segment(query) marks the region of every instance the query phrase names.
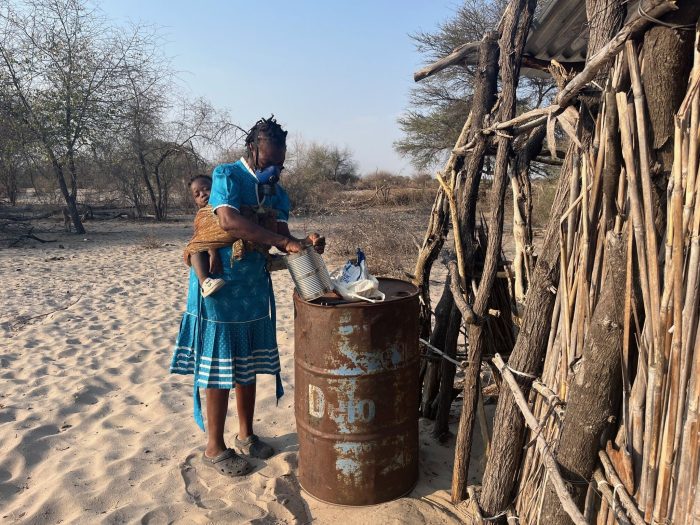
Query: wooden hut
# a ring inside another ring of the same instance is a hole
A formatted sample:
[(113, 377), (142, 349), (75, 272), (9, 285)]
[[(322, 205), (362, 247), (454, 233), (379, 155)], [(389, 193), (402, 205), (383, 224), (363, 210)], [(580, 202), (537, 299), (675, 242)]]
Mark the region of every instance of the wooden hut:
[[(452, 154), (438, 177), (441, 184), (414, 273), (423, 293), (422, 336), (426, 350), (421, 412), (436, 419), (436, 434), (443, 428), (452, 402), (455, 367), (463, 365), (462, 408), (456, 445), (452, 500), (467, 508), (475, 522), (564, 523), (700, 524), (700, 423), (700, 331), (698, 327), (700, 272), (700, 56), (698, 22), (700, 1), (546, 0), (511, 0), (498, 26), (479, 42), (466, 43), (445, 58), (416, 73), (416, 81), (447, 67), (475, 66), (476, 82), (469, 115)], [(529, 165), (540, 156), (561, 157), (558, 187), (542, 246), (533, 254), (528, 205)], [(481, 378), (485, 367), (494, 370), (499, 392), (486, 466), (480, 486), (466, 485), (474, 421), (479, 417)], [(559, 90), (550, 105), (516, 115), (516, 94), (520, 75), (551, 75)], [(441, 302), (432, 312), (428, 292), (430, 269), (445, 244), (450, 226), (454, 233), (449, 276)], [(511, 266), (502, 257), (504, 197), (509, 187), (513, 193), (516, 255)], [(484, 235), (476, 225), (476, 203), (486, 155), (495, 157)], [(499, 273), (514, 272), (513, 297), (504, 299)], [(463, 361), (455, 359), (460, 329), (466, 333), (467, 349)]]

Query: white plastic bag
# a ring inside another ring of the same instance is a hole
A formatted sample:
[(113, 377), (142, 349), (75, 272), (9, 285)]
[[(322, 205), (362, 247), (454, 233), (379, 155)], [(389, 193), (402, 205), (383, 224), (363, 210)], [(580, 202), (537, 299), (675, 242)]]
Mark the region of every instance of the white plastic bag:
[(379, 290), (379, 283), (377, 279), (367, 272), (364, 253), (358, 247), (357, 254), (357, 262), (349, 261), (346, 263), (342, 270), (338, 270), (331, 275), (331, 280), (335, 291), (341, 295), (346, 301), (357, 301), (362, 300), (370, 302), (379, 302), (385, 300), (385, 294)]

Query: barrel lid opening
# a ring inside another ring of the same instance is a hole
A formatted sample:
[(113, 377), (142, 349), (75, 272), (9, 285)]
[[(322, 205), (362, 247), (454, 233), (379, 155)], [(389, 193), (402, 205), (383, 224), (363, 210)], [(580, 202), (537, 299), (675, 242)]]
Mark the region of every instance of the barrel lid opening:
[[(345, 307), (370, 307), (410, 298), (415, 297), (418, 293), (418, 288), (410, 282), (392, 278), (379, 277), (379, 290), (385, 294), (385, 300), (377, 303), (371, 303), (363, 301), (347, 301), (339, 297), (335, 294), (327, 294), (321, 297), (307, 302), (315, 306), (330, 307), (342, 306)], [(304, 300), (295, 293), (295, 297), (299, 300)]]

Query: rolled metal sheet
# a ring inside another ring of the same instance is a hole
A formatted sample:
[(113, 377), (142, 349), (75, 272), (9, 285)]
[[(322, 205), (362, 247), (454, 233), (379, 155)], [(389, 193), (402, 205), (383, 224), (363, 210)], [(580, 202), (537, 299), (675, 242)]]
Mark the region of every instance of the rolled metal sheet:
[(298, 293), (307, 301), (312, 301), (333, 290), (331, 279), (322, 257), (312, 247), (308, 247), (300, 252), (285, 256), (285, 262), (289, 271)]

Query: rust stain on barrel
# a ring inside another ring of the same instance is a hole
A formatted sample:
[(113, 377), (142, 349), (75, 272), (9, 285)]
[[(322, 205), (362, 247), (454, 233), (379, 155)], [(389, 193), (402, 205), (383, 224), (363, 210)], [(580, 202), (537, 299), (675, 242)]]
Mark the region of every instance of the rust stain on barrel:
[(394, 279), (380, 279), (380, 289), (388, 295), (382, 304), (354, 303), (325, 306), (304, 301), (295, 294), (295, 410), (300, 447), (299, 480), (304, 489), (321, 500), (347, 505), (367, 505), (388, 501), (408, 493), (415, 484), (418, 473), (418, 423), (417, 418), (419, 359), (418, 336), (418, 291), (412, 284)]

